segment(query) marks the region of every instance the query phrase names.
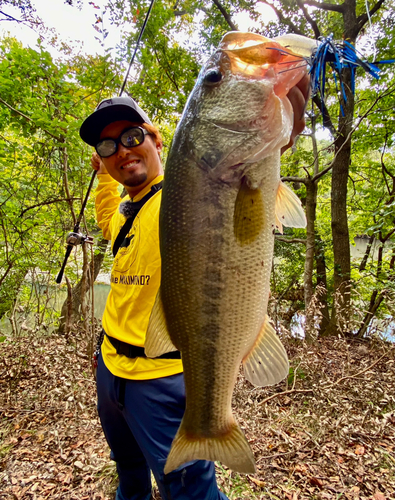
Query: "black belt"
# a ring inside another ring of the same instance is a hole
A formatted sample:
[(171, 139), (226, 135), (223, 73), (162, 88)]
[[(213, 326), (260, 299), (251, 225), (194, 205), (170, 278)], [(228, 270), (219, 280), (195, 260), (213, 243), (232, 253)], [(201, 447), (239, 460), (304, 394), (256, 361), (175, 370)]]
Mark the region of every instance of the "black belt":
[[(121, 354), (129, 358), (133, 358), (140, 357), (147, 358), (145, 351), (143, 347), (135, 346), (119, 340), (110, 336), (106, 332), (105, 334), (110, 342), (116, 350), (117, 354)], [(165, 353), (153, 359), (181, 359), (180, 351), (173, 351), (171, 352)]]

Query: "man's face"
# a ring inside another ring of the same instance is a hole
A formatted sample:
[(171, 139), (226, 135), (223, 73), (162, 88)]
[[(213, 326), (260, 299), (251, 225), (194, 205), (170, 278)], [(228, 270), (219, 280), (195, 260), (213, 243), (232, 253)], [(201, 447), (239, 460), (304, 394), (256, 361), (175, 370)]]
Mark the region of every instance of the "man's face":
[[(143, 143), (138, 146), (126, 148), (119, 142), (117, 151), (112, 156), (100, 159), (111, 176), (125, 187), (131, 197), (135, 196), (158, 176), (163, 173), (163, 170), (160, 158), (161, 147), (156, 145), (153, 137), (147, 134)], [(100, 139), (108, 138), (117, 139), (126, 128), (134, 126), (141, 126), (141, 124), (124, 120), (114, 122), (105, 127), (100, 135)]]

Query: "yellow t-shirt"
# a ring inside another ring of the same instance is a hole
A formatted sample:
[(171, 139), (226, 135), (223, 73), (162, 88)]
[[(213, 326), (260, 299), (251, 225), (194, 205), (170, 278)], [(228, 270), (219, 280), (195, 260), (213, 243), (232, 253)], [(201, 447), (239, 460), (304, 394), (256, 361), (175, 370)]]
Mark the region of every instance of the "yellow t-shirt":
[[(159, 247), (159, 212), (161, 197), (161, 190), (145, 203), (134, 220), (133, 225), (127, 236), (129, 240), (128, 246), (119, 248), (113, 264), (111, 276), (111, 287), (103, 316), (103, 328), (109, 336), (133, 345), (143, 347), (151, 311), (159, 288), (161, 263)], [(101, 350), (105, 365), (113, 375), (129, 379), (142, 380), (158, 378), (173, 375), (182, 372), (182, 360), (165, 359), (131, 358), (117, 354), (116, 350), (105, 335)], [(108, 174), (98, 174), (99, 183), (95, 192), (96, 198), (96, 208), (98, 223), (103, 232), (104, 237), (111, 240), (113, 244), (126, 219), (119, 211), (120, 202), (130, 200), (129, 196), (122, 200), (118, 193), (118, 183)], [(161, 181), (164, 176), (159, 176), (131, 201), (138, 201), (151, 190), (151, 186)]]

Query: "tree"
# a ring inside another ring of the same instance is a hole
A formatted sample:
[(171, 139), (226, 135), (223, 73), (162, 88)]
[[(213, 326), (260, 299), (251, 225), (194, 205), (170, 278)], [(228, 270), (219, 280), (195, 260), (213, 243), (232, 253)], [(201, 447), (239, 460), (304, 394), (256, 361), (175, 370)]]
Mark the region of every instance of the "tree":
[[(391, 140), (392, 122), (382, 125), (391, 113), (390, 94), (378, 87), (379, 99), (367, 88), (364, 72), (357, 72), (355, 98), (351, 88), (352, 76), (350, 70), (343, 70), (344, 94), (338, 92), (334, 80), (330, 80), (324, 102), (316, 95), (309, 128), (311, 144), (301, 139), (297, 153), (284, 159), (283, 174), (289, 179), (300, 183), (308, 214), (307, 246), (303, 249), (299, 241), (306, 241), (303, 231), (288, 231), (285, 236), (298, 242), (293, 250), (281, 250), (285, 261), (296, 256), (299, 262), (305, 252), (304, 280), (287, 265), (283, 266), (276, 284), (279, 296), (291, 298), (294, 290), (298, 297), (292, 308), (308, 308), (317, 284), (322, 282), (329, 291), (320, 298), (326, 317), (332, 309), (331, 321), (326, 333), (346, 332), (349, 324), (341, 318), (350, 317), (351, 300), (346, 288), (353, 279), (359, 290), (364, 280), (364, 298), (371, 313), (378, 311), (376, 298), (382, 311), (389, 293), (380, 293), (392, 283), (391, 271), (376, 289), (368, 278), (369, 261), (361, 272), (351, 263), (349, 247), (355, 232), (374, 234), (388, 242), (391, 237), (389, 228), (382, 226), (382, 233), (368, 229), (377, 226), (381, 212), (391, 211), (391, 189), (387, 189), (392, 176)], [(44, 172), (44, 167), (50, 165), (49, 178), (35, 195), (36, 208), (29, 208), (16, 186), (12, 189), (4, 185), (0, 207), (7, 212), (6, 199), (10, 194), (25, 215), (54, 214), (59, 230), (54, 248), (58, 248), (65, 230), (71, 228), (89, 176), (83, 166), (89, 156), (78, 138), (79, 125), (101, 99), (118, 93), (122, 79), (120, 61), (129, 61), (148, 7), (149, 1), (125, 0), (121, 2), (109, 2), (106, 11), (114, 29), (128, 27), (116, 61), (103, 57), (68, 56), (62, 63), (52, 61), (43, 48), (33, 51), (5, 48), (1, 57), (0, 110), (3, 118), (3, 135), (10, 172), (12, 172), (11, 151), (16, 165), (22, 165), (22, 158), (29, 158), (37, 172)], [(333, 32), (336, 41), (346, 37), (354, 44), (367, 28), (370, 19), (375, 30), (382, 35), (376, 46), (385, 57), (393, 51), (393, 36), (384, 37), (394, 30), (382, 0), (373, 5), (368, 14), (364, 3), (348, 0), (340, 4), (310, 1), (214, 0), (189, 0), (173, 2), (156, 0), (126, 89), (161, 127), (168, 147), (174, 129), (201, 65), (226, 31), (237, 28), (235, 14), (247, 11), (260, 26), (259, 31), (268, 37), (289, 31), (314, 37)], [(6, 282), (19, 265), (14, 260), (16, 243), (11, 244), (12, 231), (7, 219), (3, 233), (7, 243), (0, 268)], [(370, 158), (376, 173), (381, 172), (380, 182), (362, 185), (353, 163)], [(369, 126), (387, 130), (387, 138), (377, 132), (374, 146), (387, 149), (382, 161), (378, 161), (365, 139)], [(320, 121), (331, 131), (334, 142), (332, 147), (315, 141), (314, 129)], [(278, 23), (265, 24), (258, 8), (263, 4), (270, 5), (278, 17)], [(350, 202), (364, 206), (365, 218), (349, 215)], [(30, 150), (15, 138), (18, 133), (35, 140), (36, 147)], [(368, 222), (366, 205), (361, 201), (364, 195), (375, 207)], [(381, 268), (391, 269), (384, 251)], [(94, 226), (93, 212), (88, 207), (87, 216)], [(28, 177), (26, 188), (32, 190), (33, 177)], [(50, 182), (57, 196), (48, 195)], [(340, 304), (332, 300), (337, 294), (343, 298)], [(304, 282), (303, 301), (298, 295)], [(72, 280), (77, 283), (81, 276), (74, 275)], [(358, 188), (350, 195), (349, 186)], [(16, 64), (21, 64), (21, 72), (16, 71)]]
[[(334, 158), (332, 164), (331, 214), (332, 240), (334, 260), (334, 291), (341, 299), (339, 303), (333, 302), (331, 319), (327, 329), (328, 334), (335, 333), (339, 327), (342, 332), (346, 330), (343, 318), (350, 316), (350, 295), (349, 290), (351, 275), (350, 242), (347, 213), (347, 191), (351, 158), (351, 150), (355, 108), (354, 85), (354, 75), (350, 69), (343, 68), (340, 75), (343, 90), (340, 94), (340, 101), (334, 145)], [(368, 12), (361, 10), (356, 0), (346, 0), (340, 4), (322, 3), (311, 0), (304, 2), (298, 1), (285, 4), (263, 2), (273, 6), (278, 15), (280, 24), (287, 26), (296, 33), (313, 34), (317, 38), (323, 34), (323, 30), (334, 33), (338, 39), (343, 39), (354, 45), (365, 26), (379, 11), (383, 4), (383, 0), (379, 0)], [(324, 125), (334, 130), (335, 128), (329, 115), (324, 114)], [(305, 6), (311, 6), (316, 9), (310, 13)], [(294, 16), (300, 16), (302, 21), (298, 21)]]
[[(2, 116), (0, 135), (2, 146), (0, 155), (2, 171), (0, 182), (1, 237), (0, 256), (0, 276), (2, 300), (0, 315), (14, 305), (26, 277), (39, 273), (53, 277), (58, 271), (64, 254), (63, 245), (65, 231), (72, 229), (75, 219), (76, 204), (80, 203), (90, 178), (89, 151), (83, 146), (78, 135), (80, 123), (95, 105), (102, 91), (107, 93), (108, 85), (117, 82), (117, 75), (113, 72), (108, 58), (91, 58), (87, 61), (79, 57), (73, 58), (68, 62), (54, 62), (49, 53), (42, 48), (38, 50), (27, 49), (13, 39), (5, 39), (0, 46), (0, 112)], [(84, 86), (79, 82), (85, 82), (84, 67), (89, 65), (91, 77), (90, 86)], [(86, 214), (94, 228), (94, 217), (91, 207)]]

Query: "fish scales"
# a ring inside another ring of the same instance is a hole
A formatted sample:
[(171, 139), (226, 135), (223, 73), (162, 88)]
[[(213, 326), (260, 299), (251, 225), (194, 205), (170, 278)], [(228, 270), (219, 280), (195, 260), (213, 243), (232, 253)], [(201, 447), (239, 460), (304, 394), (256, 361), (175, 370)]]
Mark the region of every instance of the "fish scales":
[[(227, 34), (219, 49), (202, 70), (176, 131), (166, 165), (159, 225), (162, 263), (161, 286), (151, 317), (146, 340), (146, 355), (154, 356), (172, 349), (179, 349), (182, 355), (186, 392), (186, 410), (179, 430), (174, 440), (165, 468), (166, 474), (185, 462), (196, 459), (220, 460), (231, 468), (243, 472), (253, 472), (255, 468), (252, 452), (231, 411), (232, 394), (241, 361), (249, 381), (259, 385), (276, 383), (288, 374), (288, 364), (286, 354), (266, 316), (273, 251), (275, 226), (290, 225), (301, 227), (305, 224), (305, 217), (296, 196), (280, 182), (280, 147), (287, 143), (292, 126), (291, 106), (285, 96), (289, 82), (299, 80), (293, 75), (279, 83), (272, 65), (262, 71), (262, 61), (269, 57), (277, 61), (281, 57), (266, 48), (275, 46), (274, 42), (254, 34), (253, 43), (262, 42), (260, 46), (232, 53), (232, 45), (237, 48), (248, 39), (248, 34)], [(255, 69), (251, 61), (258, 57), (259, 64)], [(302, 78), (306, 70), (297, 70)]]

